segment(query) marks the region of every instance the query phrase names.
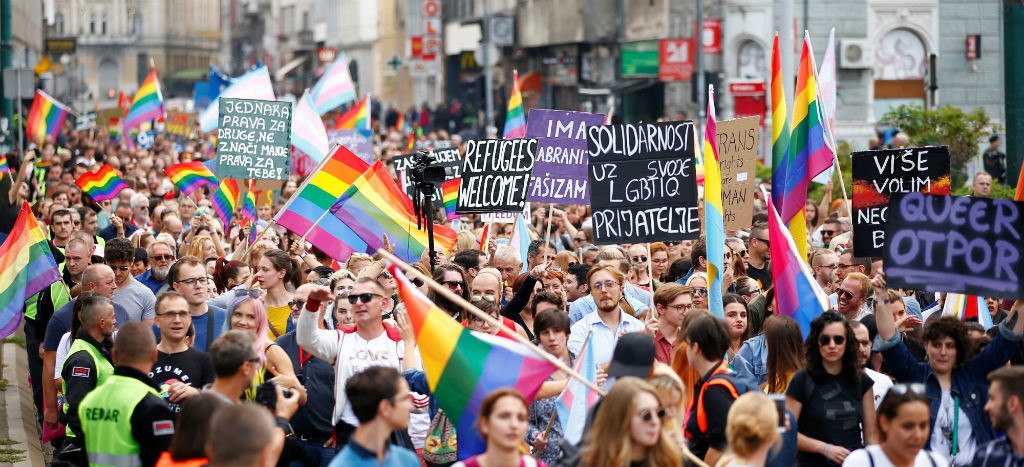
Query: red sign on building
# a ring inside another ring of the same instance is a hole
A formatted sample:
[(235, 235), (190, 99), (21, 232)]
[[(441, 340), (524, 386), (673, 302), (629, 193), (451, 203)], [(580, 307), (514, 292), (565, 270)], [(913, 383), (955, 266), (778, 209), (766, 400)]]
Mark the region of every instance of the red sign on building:
[(694, 52), (693, 41), (689, 39), (661, 39), (659, 46), (659, 81), (689, 81), (694, 69)]
[(320, 63), (330, 63), (334, 62), (337, 57), (337, 50), (332, 47), (321, 47), (317, 49), (317, 58)]
[(704, 19), (703, 23), (702, 38), (702, 42), (704, 49), (704, 53), (709, 54), (719, 54), (722, 52), (721, 47), (721, 19)]

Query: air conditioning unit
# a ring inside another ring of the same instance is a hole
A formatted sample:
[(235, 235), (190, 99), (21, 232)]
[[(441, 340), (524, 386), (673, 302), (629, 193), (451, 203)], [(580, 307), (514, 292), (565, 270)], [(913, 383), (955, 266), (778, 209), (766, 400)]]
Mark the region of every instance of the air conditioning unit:
[(868, 39), (864, 38), (859, 38), (855, 39), (842, 39), (840, 42), (840, 68), (845, 69), (866, 69), (872, 67), (873, 55)]

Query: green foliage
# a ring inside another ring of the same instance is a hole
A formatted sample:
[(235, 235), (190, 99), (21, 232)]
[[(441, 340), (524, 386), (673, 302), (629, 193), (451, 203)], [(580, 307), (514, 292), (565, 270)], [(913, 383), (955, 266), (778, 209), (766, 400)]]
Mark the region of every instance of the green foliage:
[[(850, 157), (852, 150), (849, 143), (844, 140), (837, 142), (837, 153), (842, 174), (848, 196), (852, 197), (852, 161)], [(819, 203), (824, 195), (825, 189), (825, 185), (815, 183), (811, 183), (808, 190), (808, 195), (807, 199)], [(772, 176), (771, 168), (765, 166), (758, 161), (756, 169), (756, 177), (770, 184)], [(837, 179), (833, 175), (833, 200), (842, 198), (842, 194)]]
[[(993, 181), (989, 195), (989, 198), (996, 199), (996, 198), (1013, 199), (1015, 194), (1015, 188), (1010, 186)], [(963, 185), (951, 190), (951, 194), (957, 196), (971, 196), (971, 187), (968, 183), (967, 185)]]
[(916, 104), (898, 106), (885, 114), (881, 119), (882, 123), (898, 128), (907, 135), (912, 146), (944, 145), (949, 149), (951, 166), (952, 186), (962, 186), (966, 179), (965, 165), (979, 154), (979, 145), (991, 130), (999, 131), (990, 127), (991, 119), (982, 108), (967, 112), (960, 108), (947, 105), (937, 109), (926, 109)]

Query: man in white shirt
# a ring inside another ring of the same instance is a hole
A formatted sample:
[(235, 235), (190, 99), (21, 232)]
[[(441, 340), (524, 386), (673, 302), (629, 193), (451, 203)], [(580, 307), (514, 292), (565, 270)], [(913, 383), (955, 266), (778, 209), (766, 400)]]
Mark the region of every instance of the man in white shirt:
[(578, 356), (588, 334), (592, 334), (591, 341), (594, 351), (595, 361), (599, 364), (610, 362), (617, 339), (626, 333), (646, 330), (644, 323), (622, 310), (620, 305), (623, 297), (623, 287), (625, 276), (614, 266), (599, 264), (588, 273), (588, 285), (596, 306), (596, 311), (588, 314), (572, 325), (568, 345), (569, 351)]
[(851, 320), (850, 323), (856, 339), (857, 348), (858, 366), (862, 367), (865, 372), (874, 382), (873, 390), (874, 398), (874, 404), (876, 410), (889, 389), (893, 386), (893, 380), (884, 374), (873, 370), (868, 366), (868, 361), (871, 355), (871, 349), (872, 343), (867, 326), (859, 321), (855, 321)]

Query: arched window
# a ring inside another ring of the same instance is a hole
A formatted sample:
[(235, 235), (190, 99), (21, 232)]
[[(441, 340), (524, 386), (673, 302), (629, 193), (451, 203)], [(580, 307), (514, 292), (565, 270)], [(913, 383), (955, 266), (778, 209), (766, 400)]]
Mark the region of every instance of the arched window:
[(89, 35), (95, 35), (97, 31), (97, 23), (98, 19), (96, 13), (91, 13), (89, 16)]
[(875, 53), (874, 79), (879, 80), (915, 80), (924, 78), (927, 59), (927, 52), (924, 44), (917, 34), (907, 29), (900, 28), (888, 32), (879, 43)]
[(747, 79), (768, 79), (768, 73), (765, 49), (761, 45), (754, 41), (748, 40), (741, 45), (738, 52), (738, 59), (737, 73), (740, 78)]
[(107, 13), (103, 13), (101, 17), (100, 30), (100, 34), (105, 36), (108, 32), (108, 17)]

